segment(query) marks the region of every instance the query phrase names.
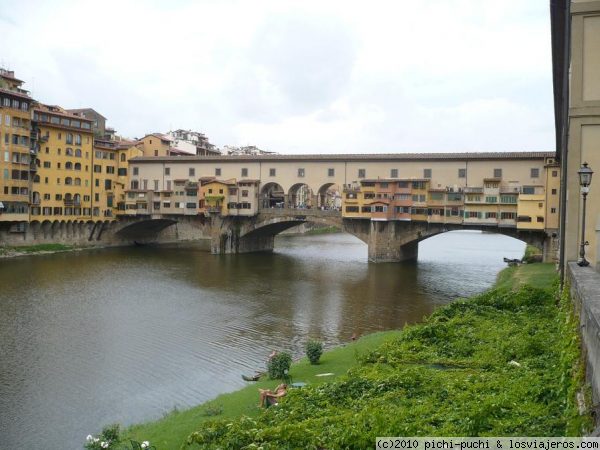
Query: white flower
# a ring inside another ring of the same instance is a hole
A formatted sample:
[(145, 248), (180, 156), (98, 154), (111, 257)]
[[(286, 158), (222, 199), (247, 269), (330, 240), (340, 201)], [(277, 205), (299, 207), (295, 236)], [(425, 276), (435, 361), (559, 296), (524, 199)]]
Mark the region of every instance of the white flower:
[(143, 449), (146, 449), (149, 445), (149, 441), (143, 441), (141, 445), (142, 450)]
[(93, 442), (94, 440), (94, 444), (95, 443), (99, 442), (99, 438), (94, 438)]
[(516, 361), (512, 360), (508, 363), (508, 364), (512, 366), (519, 367), (521, 367), (521, 364)]
[(102, 446), (100, 447), (105, 449), (109, 447), (109, 443), (107, 442), (102, 441), (100, 445)]
[(91, 442), (93, 440), (93, 436), (91, 435), (87, 435), (86, 440), (87, 442)]

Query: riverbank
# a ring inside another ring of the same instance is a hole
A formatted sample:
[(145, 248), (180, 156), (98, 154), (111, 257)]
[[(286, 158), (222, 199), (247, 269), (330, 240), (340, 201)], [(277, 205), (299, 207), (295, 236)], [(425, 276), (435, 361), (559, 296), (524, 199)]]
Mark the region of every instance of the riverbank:
[(84, 249), (86, 247), (79, 247), (63, 244), (53, 243), (51, 244), (41, 244), (26, 246), (8, 246), (0, 247), (0, 258), (9, 258), (42, 254), (48, 254), (72, 251), (76, 251)]
[[(552, 264), (532, 264), (505, 269), (498, 277), (498, 290), (441, 308), (422, 324), (388, 332), (374, 334), (325, 353), (319, 365), (311, 367), (305, 359), (293, 365), (290, 373), (295, 381), (307, 382), (307, 387), (292, 392), (276, 413), (263, 413), (257, 407), (257, 388), (272, 388), (277, 381), (264, 380), (186, 411), (176, 411), (156, 422), (133, 426), (125, 433), (136, 440), (149, 440), (160, 449), (178, 448), (189, 436), (192, 442), (228, 446), (232, 442), (259, 443), (266, 448), (289, 445), (299, 447), (325, 442), (333, 448), (364, 442), (368, 447), (376, 429), (380, 434), (423, 435), (482, 434), (571, 435), (580, 433), (589, 421), (587, 416), (579, 416), (574, 398), (582, 383), (582, 368), (578, 365), (579, 353), (575, 323), (570, 320), (570, 302), (564, 298), (558, 310), (551, 286), (556, 277)], [(327, 428), (330, 434), (317, 434)], [(324, 373), (334, 373), (330, 376), (317, 377)]]

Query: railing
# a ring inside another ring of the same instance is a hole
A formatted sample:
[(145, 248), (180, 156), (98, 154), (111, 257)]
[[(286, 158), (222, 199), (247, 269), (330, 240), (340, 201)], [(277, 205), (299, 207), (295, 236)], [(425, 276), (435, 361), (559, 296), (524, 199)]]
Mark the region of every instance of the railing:
[(341, 217), (341, 211), (336, 209), (327, 209), (323, 210), (318, 208), (260, 208), (259, 213), (261, 214), (277, 216), (285, 215), (292, 216), (316, 216), (337, 217)]

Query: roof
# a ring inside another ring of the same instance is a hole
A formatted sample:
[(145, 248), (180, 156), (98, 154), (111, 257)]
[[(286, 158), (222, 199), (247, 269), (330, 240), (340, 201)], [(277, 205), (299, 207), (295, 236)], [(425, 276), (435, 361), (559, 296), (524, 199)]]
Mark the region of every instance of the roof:
[(571, 0), (550, 0), (551, 37), (552, 59), (553, 83), (556, 148), (556, 157), (560, 158), (562, 145), (563, 133), (566, 132), (563, 127), (567, 119), (564, 115), (564, 107), (568, 102), (568, 93), (569, 46), (570, 28), (569, 30), (570, 18), (570, 4)]
[(0, 92), (3, 93), (30, 100), (32, 100), (32, 98), (28, 95), (24, 93), (8, 89), (6, 89), (0, 88)]
[(7, 69), (0, 68), (0, 76), (4, 78), (10, 79), (18, 82), (23, 83), (23, 81), (19, 79), (14, 76), (14, 71), (10, 70), (5, 70)]
[(49, 105), (38, 103), (33, 107), (34, 111), (58, 115), (82, 121), (88, 122), (91, 124), (92, 120), (83, 117), (72, 113), (57, 105)]
[(146, 134), (142, 139), (145, 139), (146, 137), (153, 136), (159, 138), (159, 139), (171, 142), (173, 139), (163, 134), (159, 133), (148, 133), (150, 134)]
[(136, 162), (162, 163), (167, 162), (179, 163), (200, 162), (237, 162), (246, 161), (250, 162), (277, 161), (306, 161), (310, 162), (337, 161), (343, 162), (358, 161), (388, 161), (392, 162), (411, 161), (452, 161), (519, 160), (542, 159), (554, 156), (554, 152), (464, 152), (460, 153), (403, 153), (381, 154), (317, 154), (285, 155), (281, 154), (271, 155), (235, 155), (201, 156), (197, 155), (170, 157), (135, 157)]
[(72, 113), (84, 113), (90, 111), (106, 120), (106, 117), (99, 113), (95, 110), (92, 108), (80, 108), (76, 109), (68, 109), (67, 111), (71, 112)]

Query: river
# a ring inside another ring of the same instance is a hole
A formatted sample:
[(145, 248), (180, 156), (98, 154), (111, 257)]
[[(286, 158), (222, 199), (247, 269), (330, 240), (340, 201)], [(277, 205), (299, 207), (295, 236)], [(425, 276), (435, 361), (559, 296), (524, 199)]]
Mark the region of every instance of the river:
[(367, 264), (367, 246), (348, 234), (278, 237), (274, 253), (213, 256), (198, 246), (189, 244), (168, 246), (102, 249), (0, 260), (0, 449), (81, 449), (86, 435), (99, 432), (103, 425), (117, 422), (124, 425), (159, 418), (174, 408), (186, 408), (245, 385), (239, 375), (262, 368), (271, 349), (288, 350), (298, 357), (308, 337), (320, 338), (328, 348), (349, 340), (353, 333), (358, 335), (395, 328), (420, 320), (439, 305), (486, 290), (504, 265), (501, 257), (519, 258), (524, 252), (524, 243), (505, 236), (464, 231), (447, 233), (421, 242), (418, 261), (409, 263)]

